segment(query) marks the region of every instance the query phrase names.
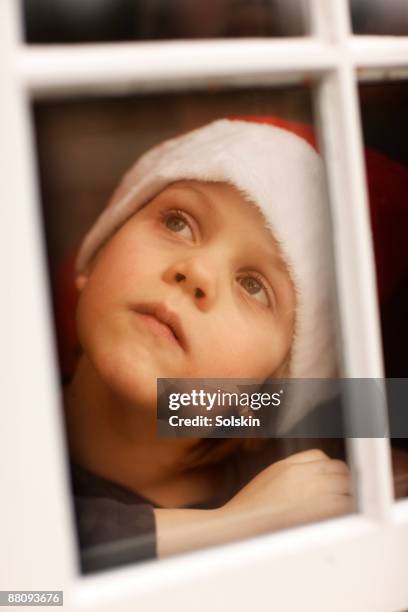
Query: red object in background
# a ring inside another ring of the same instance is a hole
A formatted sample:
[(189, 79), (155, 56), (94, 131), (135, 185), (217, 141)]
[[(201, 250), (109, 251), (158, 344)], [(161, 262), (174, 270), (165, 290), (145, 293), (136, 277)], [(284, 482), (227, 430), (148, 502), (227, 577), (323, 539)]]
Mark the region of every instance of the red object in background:
[[(392, 160), (379, 152), (367, 149), (365, 153), (365, 157), (377, 275), (378, 293), (382, 316), (383, 336), (386, 356), (387, 376), (408, 376), (408, 365), (405, 345), (408, 340), (406, 317), (408, 313), (408, 255), (407, 240), (408, 218), (408, 167)], [(76, 332), (75, 315), (78, 296), (75, 286), (75, 259), (79, 244), (67, 254), (60, 267), (57, 276), (53, 281), (54, 308), (57, 331), (57, 341), (62, 381), (67, 381), (72, 376), (80, 351)], [(303, 138), (316, 148), (313, 130), (310, 126), (277, 118), (251, 116), (237, 117), (232, 118), (271, 124), (291, 131)], [(388, 359), (386, 351), (392, 352)]]
[(52, 291), (54, 307), (54, 314), (56, 329), (56, 336), (61, 378), (64, 383), (72, 377), (80, 351), (76, 330), (76, 322), (75, 317), (78, 295), (75, 284), (75, 259), (80, 245), (76, 245), (64, 258), (52, 283)]
[(400, 285), (408, 280), (408, 255), (407, 240), (408, 218), (408, 167), (394, 161), (374, 150), (365, 150), (372, 228), (376, 261), (378, 289), (381, 303), (388, 301), (398, 289)]

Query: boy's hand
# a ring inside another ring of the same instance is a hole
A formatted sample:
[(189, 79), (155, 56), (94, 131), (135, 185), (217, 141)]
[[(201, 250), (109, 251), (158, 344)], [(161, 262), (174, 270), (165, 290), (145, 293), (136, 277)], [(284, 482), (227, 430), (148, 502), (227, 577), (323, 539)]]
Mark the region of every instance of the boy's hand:
[(344, 462), (330, 459), (322, 450), (314, 449), (294, 454), (267, 467), (255, 477), (221, 508), (208, 510), (192, 509), (154, 509), (157, 531), (157, 553), (159, 557), (212, 545), (220, 544), (313, 521), (320, 520), (353, 511), (350, 476), (347, 466)]
[(353, 506), (350, 472), (345, 462), (331, 459), (321, 450), (314, 449), (294, 454), (267, 467), (256, 476), (220, 509), (226, 519), (247, 523), (252, 518), (252, 534), (293, 526), (307, 522), (314, 521), (352, 512)]

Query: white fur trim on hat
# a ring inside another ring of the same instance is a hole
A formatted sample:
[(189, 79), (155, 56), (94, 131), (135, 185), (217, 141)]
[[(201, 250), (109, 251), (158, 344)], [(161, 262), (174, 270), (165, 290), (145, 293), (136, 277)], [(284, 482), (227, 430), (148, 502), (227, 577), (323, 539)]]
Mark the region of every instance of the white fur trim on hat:
[[(332, 274), (330, 218), (322, 159), (314, 149), (302, 138), (285, 129), (271, 125), (239, 120), (222, 119), (158, 145), (143, 155), (126, 174), (108, 205), (84, 239), (77, 260), (77, 273), (83, 271), (103, 242), (143, 205), (169, 184), (182, 179), (230, 183), (246, 195), (261, 211), (280, 246), (297, 291), (296, 323), (290, 363), (290, 378), (331, 378), (336, 373), (336, 351), (333, 315), (334, 311)], [(317, 398), (303, 399), (283, 412), (278, 428), (281, 434), (286, 431), (308, 412)]]

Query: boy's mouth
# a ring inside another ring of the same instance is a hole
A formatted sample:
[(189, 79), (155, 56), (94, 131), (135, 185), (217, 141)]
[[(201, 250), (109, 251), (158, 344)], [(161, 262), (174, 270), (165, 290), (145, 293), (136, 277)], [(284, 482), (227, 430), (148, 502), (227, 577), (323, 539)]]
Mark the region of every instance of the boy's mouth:
[(175, 312), (170, 310), (164, 303), (140, 303), (131, 305), (131, 310), (144, 318), (146, 324), (157, 334), (167, 338), (171, 341), (176, 342), (185, 351), (187, 346), (184, 332), (179, 317)]

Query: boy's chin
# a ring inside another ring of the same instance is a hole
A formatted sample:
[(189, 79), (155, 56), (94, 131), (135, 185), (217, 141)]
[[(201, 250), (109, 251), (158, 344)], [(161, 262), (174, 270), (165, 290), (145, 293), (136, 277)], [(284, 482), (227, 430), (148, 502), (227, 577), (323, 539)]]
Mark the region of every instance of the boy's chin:
[(156, 367), (151, 367), (146, 363), (139, 363), (135, 364), (134, 360), (124, 358), (117, 355), (115, 357), (101, 355), (94, 360), (94, 367), (98, 376), (103, 384), (107, 386), (116, 396), (128, 402), (146, 406), (149, 410), (152, 409), (156, 410), (157, 388), (157, 383), (156, 381), (158, 377), (168, 377), (169, 375), (158, 371)]

